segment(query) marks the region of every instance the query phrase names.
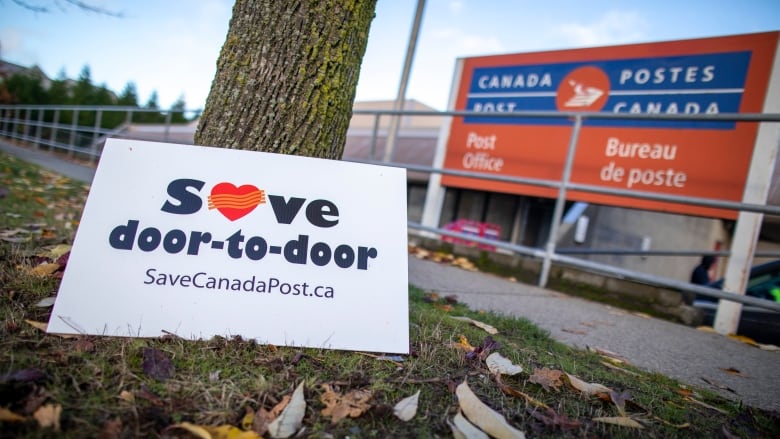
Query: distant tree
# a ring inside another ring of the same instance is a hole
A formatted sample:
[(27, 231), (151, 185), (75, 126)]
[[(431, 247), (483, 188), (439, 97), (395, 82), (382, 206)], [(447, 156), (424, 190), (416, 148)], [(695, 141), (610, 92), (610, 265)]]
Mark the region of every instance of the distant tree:
[(86, 64), (81, 71), (73, 89), (71, 102), (76, 105), (90, 105), (94, 99), (94, 88), (91, 78), (91, 68)]
[(170, 109), (172, 113), (171, 116), (171, 123), (185, 123), (189, 121), (185, 114), (186, 106), (184, 95), (180, 95), (178, 99), (173, 103)]
[(6, 90), (10, 96), (8, 104), (21, 104), (36, 105), (45, 103), (47, 100), (47, 93), (42, 85), (40, 77), (26, 73), (18, 73), (11, 76), (3, 81)]
[(147, 102), (144, 107), (148, 109), (159, 109), (158, 99), (158, 94), (156, 90), (153, 90)]
[(48, 92), (47, 104), (58, 105), (66, 105), (71, 103), (71, 91), (69, 85), (69, 81), (63, 68), (58, 74), (56, 79), (52, 80)]
[(118, 105), (125, 106), (138, 107), (138, 96), (136, 86), (134, 82), (128, 82), (125, 86), (118, 99)]
[[(141, 123), (161, 123), (165, 121), (165, 117), (158, 111), (147, 111), (139, 114), (135, 120)], [(159, 110), (158, 95), (157, 91), (153, 90), (149, 97), (148, 101), (144, 106), (145, 109), (152, 110)]]

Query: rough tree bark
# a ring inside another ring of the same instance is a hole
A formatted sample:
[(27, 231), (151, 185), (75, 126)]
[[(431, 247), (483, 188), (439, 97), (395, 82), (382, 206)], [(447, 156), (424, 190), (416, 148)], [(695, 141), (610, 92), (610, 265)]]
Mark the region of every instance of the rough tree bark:
[(362, 59), (377, 0), (236, 0), (228, 33), (217, 63), (217, 71), (195, 137), (195, 144), (340, 159), (343, 151)]

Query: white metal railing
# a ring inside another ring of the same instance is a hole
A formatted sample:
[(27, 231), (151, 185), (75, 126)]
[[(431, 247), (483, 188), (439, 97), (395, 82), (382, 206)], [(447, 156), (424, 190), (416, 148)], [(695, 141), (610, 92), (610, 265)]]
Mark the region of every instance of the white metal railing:
[[(704, 198), (684, 197), (644, 191), (632, 191), (570, 182), (571, 171), (583, 121), (589, 119), (670, 120), (685, 121), (732, 121), (756, 123), (763, 122), (780, 123), (780, 114), (659, 115), (640, 114), (535, 112), (517, 112), (513, 113), (490, 113), (490, 117), (523, 118), (558, 118), (572, 121), (572, 133), (560, 180), (549, 180), (446, 169), (378, 160), (356, 160), (352, 161), (402, 167), (410, 171), (457, 176), (558, 189), (558, 195), (545, 249), (518, 245), (513, 243), (481, 238), (412, 222), (407, 225), (411, 229), (488, 245), (542, 260), (543, 264), (539, 285), (546, 283), (546, 277), (553, 262), (610, 276), (633, 280), (663, 287), (752, 305), (780, 312), (780, 303), (732, 293), (572, 257), (572, 253), (635, 254), (646, 256), (673, 255), (678, 256), (729, 255), (729, 251), (657, 250), (608, 250), (588, 249), (556, 251), (558, 226), (561, 222), (567, 190), (659, 201), (780, 216), (780, 206), (723, 201)], [(53, 151), (61, 150), (73, 154), (83, 154), (93, 160), (99, 157), (104, 139), (121, 133), (133, 120), (135, 114), (156, 113), (165, 115), (163, 141), (167, 140), (172, 125), (171, 116), (174, 110), (159, 110), (130, 107), (19, 106), (0, 106), (0, 137), (22, 141)], [(483, 112), (455, 111), (354, 110), (353, 114), (374, 116), (371, 144), (372, 158), (377, 142), (381, 117), (447, 116), (451, 117), (486, 116)], [(106, 128), (101, 126), (104, 114), (122, 113), (124, 117), (116, 127)], [(78, 125), (78, 115), (86, 112), (95, 112), (94, 124)], [(62, 123), (62, 114), (69, 112), (70, 123)], [(767, 253), (753, 255), (780, 257), (780, 253)], [(189, 114), (198, 115), (200, 110), (185, 110)], [(51, 112), (51, 120), (47, 121), (46, 113)]]

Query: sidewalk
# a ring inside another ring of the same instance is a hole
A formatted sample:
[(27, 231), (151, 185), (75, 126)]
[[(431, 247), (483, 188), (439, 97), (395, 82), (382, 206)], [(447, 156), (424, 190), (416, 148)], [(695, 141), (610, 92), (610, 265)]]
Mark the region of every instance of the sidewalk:
[[(471, 272), (452, 266), (409, 257), (409, 283), (428, 291), (435, 291), (444, 295), (455, 294), (460, 302), (475, 310), (487, 310), (526, 319), (549, 332), (553, 338), (572, 346), (583, 349), (588, 347), (608, 350), (637, 367), (662, 374), (698, 387), (707, 388), (733, 400), (770, 410), (780, 411), (780, 352), (764, 351), (726, 337), (658, 319), (642, 317), (623, 310), (528, 285), (516, 283), (488, 274)], [(743, 376), (732, 375), (724, 370), (731, 368), (738, 370)]]
[[(528, 285), (516, 283), (488, 274), (465, 271), (459, 268), (409, 257), (409, 283), (425, 290), (457, 295), (459, 301), (476, 310), (486, 310), (527, 319), (549, 332), (553, 338), (576, 348), (598, 348), (613, 352), (637, 367), (671, 377), (692, 385), (710, 389), (732, 400), (741, 401), (749, 405), (780, 412), (780, 352), (764, 351), (719, 335), (657, 319), (641, 317), (622, 310)], [(67, 162), (45, 152), (17, 147), (0, 141), (0, 150), (80, 181), (90, 182), (95, 172), (93, 168)], [(737, 369), (742, 376), (730, 374), (725, 369)]]

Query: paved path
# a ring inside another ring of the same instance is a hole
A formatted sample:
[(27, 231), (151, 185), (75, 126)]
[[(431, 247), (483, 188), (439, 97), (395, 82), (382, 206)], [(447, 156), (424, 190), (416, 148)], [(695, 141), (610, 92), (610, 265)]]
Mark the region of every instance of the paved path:
[[(708, 388), (730, 399), (743, 401), (749, 405), (780, 412), (780, 352), (763, 351), (725, 337), (657, 319), (642, 317), (611, 307), (528, 285), (515, 283), (489, 274), (469, 272), (458, 268), (409, 257), (409, 282), (425, 290), (457, 295), (459, 300), (476, 310), (491, 310), (502, 314), (525, 318), (549, 332), (553, 338), (578, 348), (594, 347), (614, 352), (634, 365), (649, 371), (657, 372), (696, 386)], [(81, 181), (90, 182), (94, 174), (94, 169), (60, 160), (44, 152), (21, 148), (0, 141), (0, 150)], [(725, 373), (728, 368), (738, 369), (745, 377)]]
[[(528, 285), (516, 283), (488, 274), (471, 272), (455, 267), (409, 257), (409, 283), (425, 290), (457, 295), (459, 301), (476, 310), (486, 310), (527, 319), (549, 332), (553, 338), (578, 348), (599, 348), (613, 352), (637, 367), (662, 374), (696, 386), (710, 389), (728, 398), (770, 410), (780, 411), (780, 352), (764, 351), (726, 337), (658, 319), (642, 317), (622, 310)], [(722, 369), (734, 368), (740, 371), (744, 377), (729, 374)]]
[(59, 173), (73, 179), (87, 183), (91, 182), (96, 170), (92, 167), (81, 165), (64, 160), (50, 153), (30, 148), (23, 148), (4, 141), (0, 140), (0, 151), (16, 156), (21, 159), (38, 165), (45, 168)]

